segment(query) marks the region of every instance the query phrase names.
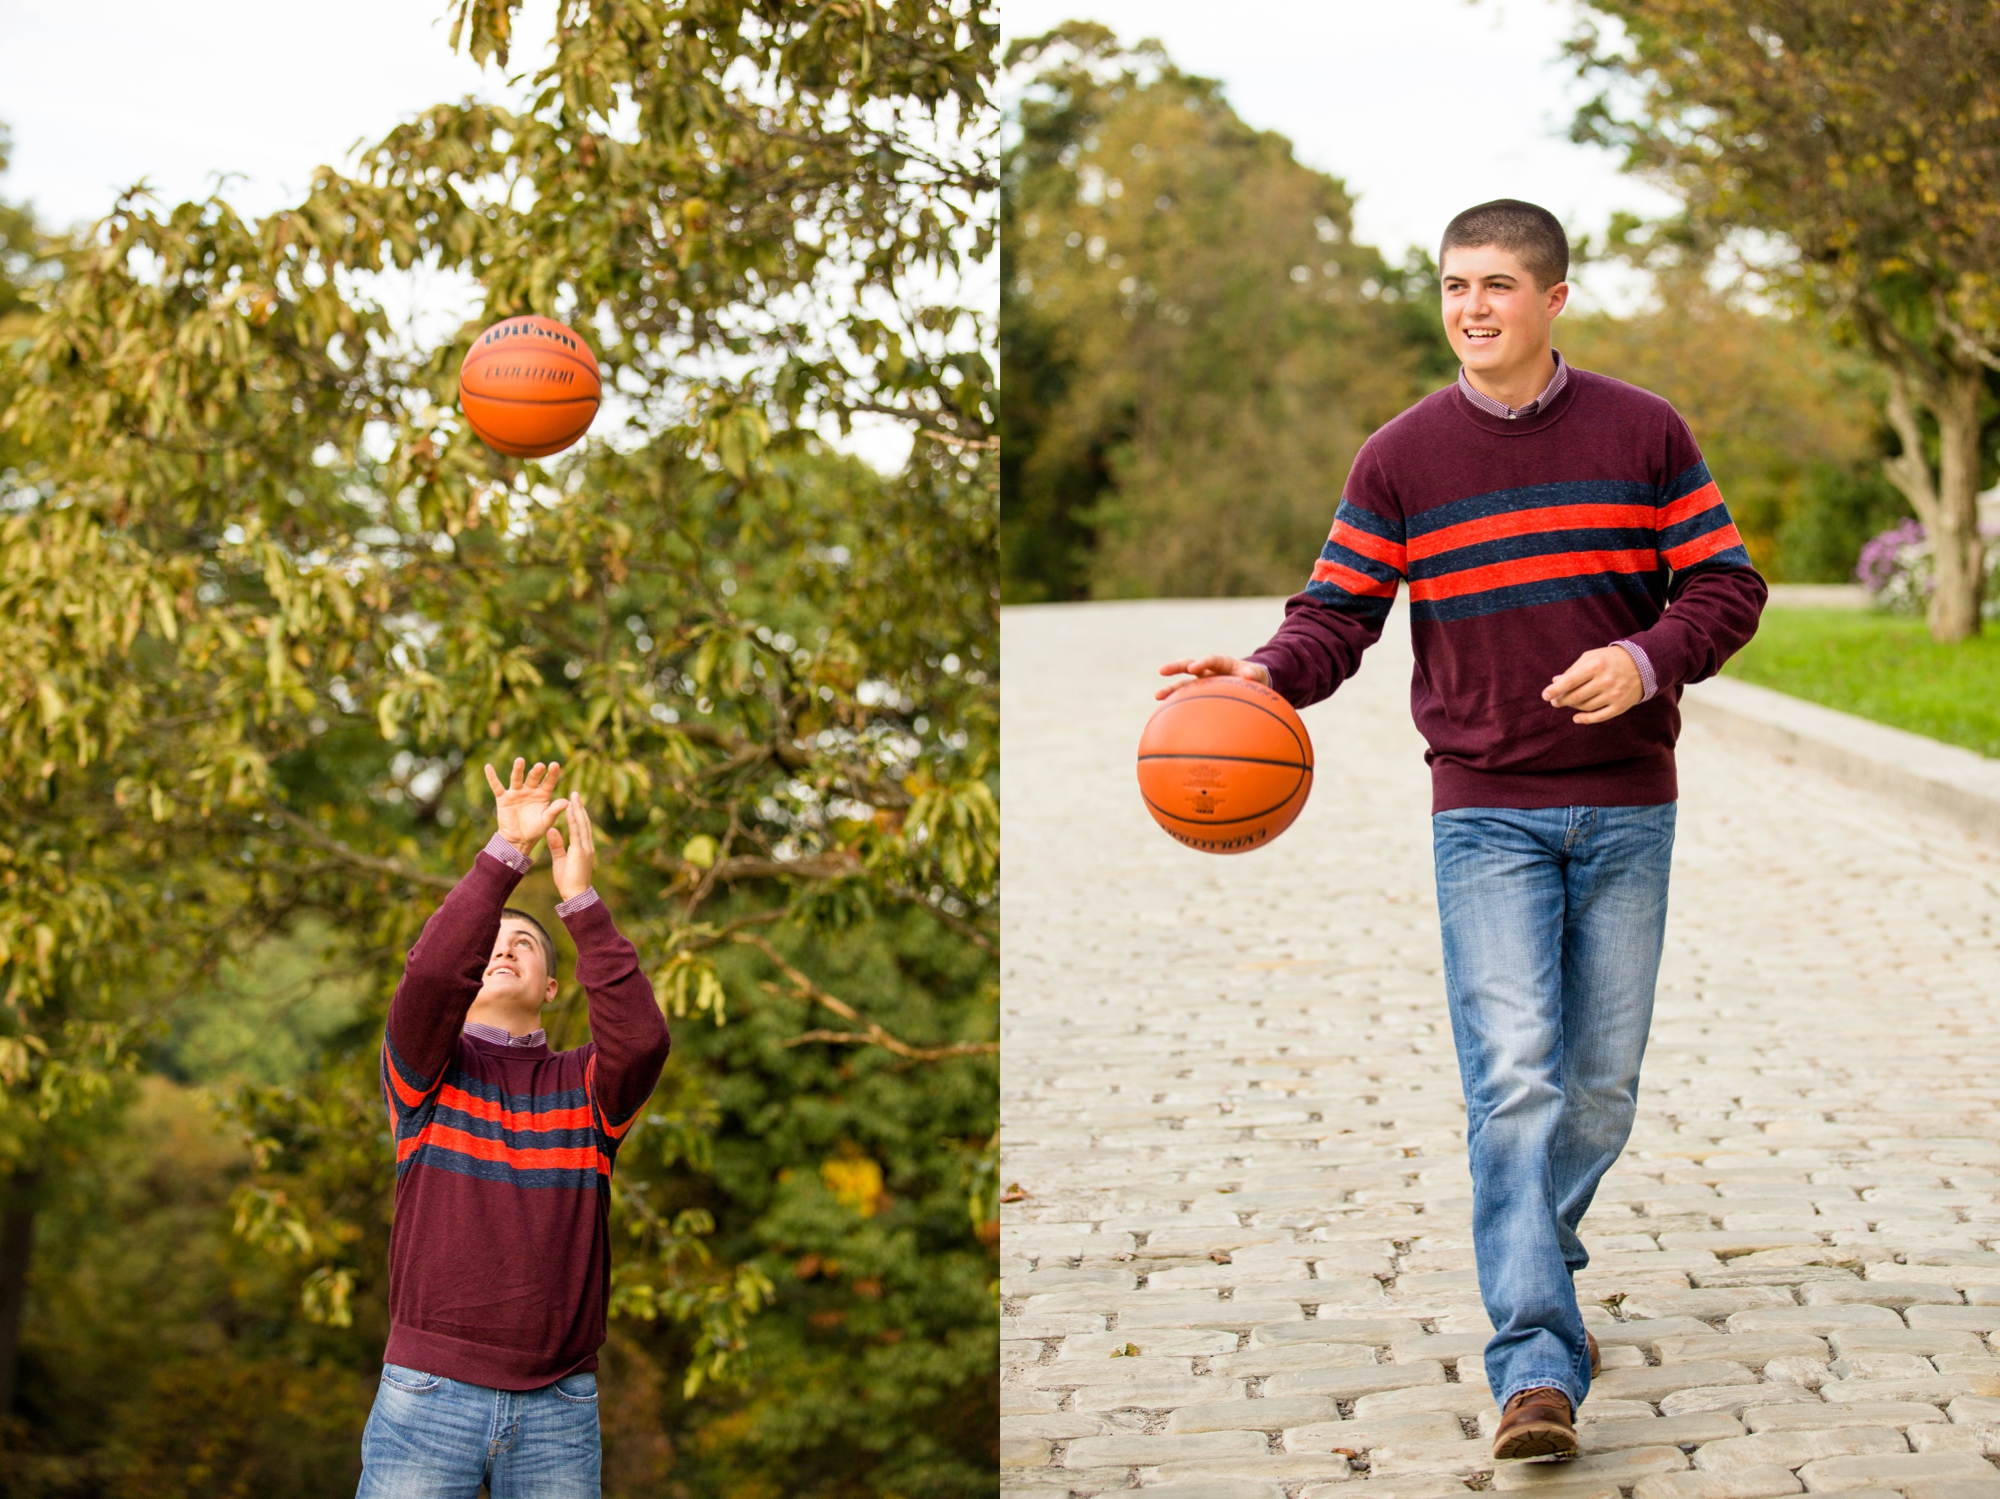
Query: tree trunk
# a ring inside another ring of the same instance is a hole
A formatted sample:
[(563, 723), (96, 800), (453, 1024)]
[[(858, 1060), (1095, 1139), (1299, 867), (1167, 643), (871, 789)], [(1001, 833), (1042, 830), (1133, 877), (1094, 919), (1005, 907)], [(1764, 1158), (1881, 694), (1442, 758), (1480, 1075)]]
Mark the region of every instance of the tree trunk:
[(15, 1392), (20, 1332), (24, 1308), (26, 1283), (32, 1249), (39, 1169), (16, 1173), (0, 1195), (0, 1421), (10, 1413)]
[(1935, 584), (1927, 613), (1932, 637), (1944, 643), (1966, 639), (1980, 632), (1985, 548), (1977, 526), (1980, 427), (1978, 415), (1985, 374), (1971, 362), (1921, 383), (1921, 401), (1938, 423), (1939, 461), (1935, 474), (1926, 456), (1906, 374), (1897, 368), (1890, 371), (1889, 418), (1904, 450), (1883, 463), (1888, 477), (1908, 500), (1925, 528), (1932, 552)]
[(1929, 402), (1940, 431), (1939, 495), (1942, 524), (1932, 543), (1938, 583), (1929, 612), (1930, 630), (1937, 641), (1962, 641), (1980, 632), (1984, 565), (1984, 543), (1978, 529), (1977, 500), (1980, 457), (1979, 401), (1984, 388), (1984, 372), (1976, 365), (1967, 370), (1953, 370)]

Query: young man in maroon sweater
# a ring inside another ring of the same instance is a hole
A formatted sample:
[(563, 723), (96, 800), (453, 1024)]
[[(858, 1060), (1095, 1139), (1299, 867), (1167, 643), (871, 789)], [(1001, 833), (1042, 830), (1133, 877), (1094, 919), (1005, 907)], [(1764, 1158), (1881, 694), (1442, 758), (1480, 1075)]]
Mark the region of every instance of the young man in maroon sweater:
[(1376, 432), (1358, 453), (1310, 585), (1290, 601), (1277, 636), (1244, 660), (1218, 655), (1167, 664), (1161, 674), (1242, 675), (1303, 706), (1330, 695), (1379, 635), (1400, 582), (1408, 581), (1415, 660), (1412, 713), (1430, 745), (1436, 865), (1448, 1001), (1467, 1105), (1475, 1251), (1483, 1300), (1494, 1328), (1484, 1368), (1501, 1413), (1496, 1458), (1574, 1456), (1574, 1410), (1588, 1389), (1597, 1347), (1581, 1321), (1572, 1276), (1589, 1261), (1576, 1228), (1630, 1132), (1663, 938), (1677, 791), (1674, 758), (1681, 687), (1710, 676), (1753, 635), (1766, 594), (1684, 421), (1658, 396), (1566, 365), (1551, 347), (1551, 326), (1567, 300), (1568, 242), (1554, 217), (1536, 206), (1502, 199), (1465, 211), (1447, 227), (1440, 252), (1443, 316), (1462, 374)]
[[(485, 1483), (493, 1499), (597, 1499), (601, 1461), (594, 1372), (605, 1331), (610, 1255), (607, 1219), (610, 1174), (620, 1144), (656, 1084), (670, 1047), (667, 1028), (632, 946), (618, 932), (591, 883), (595, 859), (591, 822), (580, 799), (551, 800), (561, 767), (516, 761), (506, 787), (489, 764), (499, 830), (423, 928), (389, 1009), (381, 1076), (396, 1143), (397, 1182), (390, 1250), (390, 1334), (379, 1391), (364, 1434), (360, 1499), (473, 1499)], [(550, 1052), (538, 1015), (558, 995), (557, 950), (536, 919), (505, 904), (544, 840), (552, 851), (560, 914), (578, 949), (578, 978), (588, 997), (592, 1042), (567, 1052)], [(552, 824), (567, 810), (568, 842)]]

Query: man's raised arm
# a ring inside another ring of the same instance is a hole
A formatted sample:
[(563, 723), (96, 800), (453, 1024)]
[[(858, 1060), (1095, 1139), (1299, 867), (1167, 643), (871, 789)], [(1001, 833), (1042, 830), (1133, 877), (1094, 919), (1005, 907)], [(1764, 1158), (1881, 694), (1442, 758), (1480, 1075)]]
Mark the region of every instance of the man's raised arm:
[(545, 834), (554, 859), (553, 873), (561, 900), (557, 908), (578, 952), (578, 980), (586, 991), (595, 1053), (587, 1085), (602, 1128), (614, 1141), (621, 1138), (655, 1087), (671, 1046), (669, 1031), (632, 945), (618, 931), (592, 884), (595, 860), (594, 835), (590, 818), (580, 799), (569, 800), (569, 841), (552, 827)]
[(509, 785), (504, 787), (490, 764), (485, 772), (495, 794), (498, 829), (465, 876), (432, 915), (411, 950), (390, 1007), (387, 1026), (388, 1060), (397, 1094), (407, 1102), (435, 1086), (451, 1056), (466, 1015), (479, 990), (508, 897), (532, 865), (533, 851), (567, 802), (550, 800), (562, 768), (557, 764), (527, 766), (517, 758)]

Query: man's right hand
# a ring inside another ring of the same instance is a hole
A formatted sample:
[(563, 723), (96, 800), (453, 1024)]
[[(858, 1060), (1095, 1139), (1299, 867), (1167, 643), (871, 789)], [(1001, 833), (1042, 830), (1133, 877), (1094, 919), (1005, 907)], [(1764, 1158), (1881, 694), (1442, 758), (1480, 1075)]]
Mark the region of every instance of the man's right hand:
[(569, 805), (567, 800), (550, 800), (561, 772), (560, 763), (536, 764), (529, 770), (522, 758), (515, 759), (509, 784), (504, 786), (490, 763), (485, 766), (485, 775), (495, 795), (499, 833), (530, 861), (559, 814)]
[[(1242, 660), (1224, 655), (1216, 654), (1169, 663), (1159, 668), (1162, 676), (1190, 675), (1197, 680), (1208, 677), (1226, 675), (1242, 677), (1267, 687), (1271, 685), (1269, 671), (1261, 664)], [(1161, 688), (1155, 693), (1156, 699), (1164, 700), (1191, 682), (1177, 682)]]

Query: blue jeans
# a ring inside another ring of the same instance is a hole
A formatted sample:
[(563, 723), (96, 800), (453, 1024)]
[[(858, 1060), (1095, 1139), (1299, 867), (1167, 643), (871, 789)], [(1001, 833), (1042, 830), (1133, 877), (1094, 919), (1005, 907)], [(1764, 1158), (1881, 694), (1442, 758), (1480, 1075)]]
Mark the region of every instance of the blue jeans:
[(1663, 942), (1676, 804), (1651, 806), (1451, 810), (1434, 816), (1434, 844), (1448, 1001), (1467, 1108), (1468, 1155), (1473, 1184), (1473, 1236), (1482, 1298), (1495, 1331), (1484, 1356), (1487, 1380), (1500, 1405), (1524, 1389), (1553, 1386), (1579, 1405), (1590, 1386), (1586, 1343), (1572, 1278), (1589, 1260), (1576, 1231), (1599, 1183), (1630, 1135)]
[(483, 1482), (494, 1499), (599, 1499), (601, 1454), (595, 1374), (578, 1372), (534, 1391), (504, 1391), (448, 1379), (386, 1363), (362, 1440), (363, 1472), (356, 1499), (476, 1499)]

